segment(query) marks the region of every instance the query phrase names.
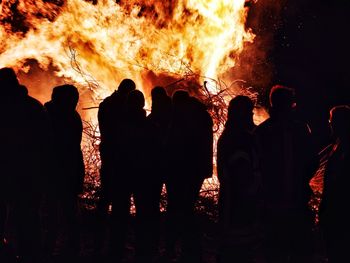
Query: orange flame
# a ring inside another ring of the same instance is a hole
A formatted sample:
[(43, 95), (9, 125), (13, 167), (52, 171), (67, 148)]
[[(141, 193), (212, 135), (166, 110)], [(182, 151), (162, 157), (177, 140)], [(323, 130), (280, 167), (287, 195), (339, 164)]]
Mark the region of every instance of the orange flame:
[(70, 79), (77, 83), (85, 83), (87, 79), (97, 81), (101, 88), (94, 90), (96, 97), (106, 97), (120, 80), (127, 77), (133, 79), (141, 86), (141, 74), (145, 69), (156, 73), (165, 73), (176, 77), (191, 74), (216, 78), (235, 65), (235, 58), (242, 52), (245, 42), (252, 42), (255, 35), (244, 27), (248, 11), (244, 0), (189, 0), (169, 1), (143, 0), (123, 1), (101, 0), (94, 4), (81, 0), (67, 0), (61, 6), (42, 0), (8, 0), (0, 3), (0, 67), (10, 66), (23, 71), (28, 71), (27, 59), (35, 59), (45, 71), (50, 66), (54, 67), (56, 76)]

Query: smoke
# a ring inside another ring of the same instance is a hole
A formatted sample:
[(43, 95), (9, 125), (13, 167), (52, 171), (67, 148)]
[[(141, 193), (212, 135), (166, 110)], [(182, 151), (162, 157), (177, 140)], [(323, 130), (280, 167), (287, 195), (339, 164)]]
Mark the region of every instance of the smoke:
[(246, 27), (251, 28), (255, 35), (254, 42), (252, 43), (246, 43), (243, 51), (239, 56), (236, 66), (229, 71), (228, 74), (231, 80), (242, 79), (246, 81), (248, 86), (251, 86), (261, 94), (273, 84), (274, 64), (272, 53), (274, 49), (274, 37), (281, 25), (281, 10), (286, 4), (286, 0), (281, 0), (277, 1), (273, 0), (266, 0), (262, 1), (255, 1), (250, 4), (250, 8), (247, 19)]
[[(231, 94), (250, 87), (257, 89), (266, 89), (273, 73), (273, 62), (269, 60), (269, 52), (273, 47), (273, 31), (270, 26), (278, 27), (278, 13), (283, 3), (270, 0), (260, 1), (233, 0), (229, 1), (193, 1), (189, 0), (161, 1), (150, 0), (118, 1), (49, 0), (29, 1), (8, 0), (0, 2), (0, 66), (12, 66), (19, 72), (21, 81), (28, 87), (30, 94), (43, 102), (48, 99), (53, 86), (65, 82), (70, 82), (79, 86), (86, 99), (83, 103), (85, 107), (97, 105), (100, 99), (110, 94), (124, 77), (133, 78), (147, 96), (154, 85), (162, 85), (168, 87), (170, 93), (177, 88), (189, 88), (194, 95), (201, 95), (196, 89), (203, 88), (203, 83), (213, 78), (231, 89)], [(220, 91), (216, 85), (209, 85), (210, 91), (214, 94)], [(244, 80), (240, 85), (231, 85), (239, 79)]]

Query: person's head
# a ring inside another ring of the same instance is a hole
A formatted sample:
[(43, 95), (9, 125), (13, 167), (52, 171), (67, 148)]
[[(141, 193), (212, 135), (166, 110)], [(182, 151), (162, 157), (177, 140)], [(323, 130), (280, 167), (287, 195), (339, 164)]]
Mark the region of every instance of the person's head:
[(127, 99), (127, 105), (129, 110), (134, 111), (143, 110), (143, 109), (145, 105), (145, 100), (144, 96), (142, 92), (138, 90), (134, 90), (130, 92)]
[(190, 97), (188, 92), (184, 90), (178, 90), (176, 91), (175, 91), (172, 97), (172, 102), (175, 107), (185, 105), (187, 105), (189, 101)]
[(120, 84), (119, 83), (118, 90), (119, 92), (124, 94), (128, 94), (132, 91), (136, 89), (136, 85), (134, 81), (130, 79), (123, 79)]
[(227, 121), (228, 125), (234, 124), (237, 125), (253, 125), (253, 115), (254, 103), (249, 97), (241, 95), (238, 95), (230, 101), (228, 108)]
[(167, 94), (165, 88), (160, 86), (156, 86), (152, 89), (151, 94), (152, 101), (155, 100), (157, 100), (164, 97), (167, 97)]
[(162, 111), (168, 111), (171, 106), (171, 102), (170, 98), (167, 94), (165, 89), (164, 88), (160, 86), (157, 86), (153, 88), (151, 92), (152, 104), (152, 112), (155, 113), (155, 112), (160, 113), (165, 113)]
[(79, 98), (79, 93), (76, 87), (72, 85), (66, 84), (65, 85), (57, 86), (54, 88), (51, 96), (51, 101), (57, 106), (61, 109), (70, 111), (75, 109), (77, 105)]
[(271, 108), (278, 111), (288, 111), (292, 110), (295, 105), (295, 94), (294, 89), (289, 88), (281, 85), (276, 85), (271, 88), (269, 99)]
[(19, 90), (19, 82), (16, 75), (15, 71), (11, 68), (1, 68), (0, 71), (0, 87), (2, 87), (2, 89), (0, 92), (2, 94), (8, 95), (11, 94), (16, 94)]
[(189, 99), (189, 103), (191, 104), (191, 108), (195, 110), (196, 111), (206, 111), (207, 109), (206, 105), (202, 102), (201, 101), (201, 100), (196, 97), (192, 96), (190, 96)]
[(19, 85), (19, 89), (21, 92), (23, 96), (24, 94), (24, 96), (28, 95), (28, 88), (27, 90), (26, 86), (22, 85)]
[(350, 107), (347, 105), (340, 105), (333, 107), (330, 111), (330, 118), (329, 120), (331, 127), (333, 135), (337, 138), (344, 139), (350, 139)]

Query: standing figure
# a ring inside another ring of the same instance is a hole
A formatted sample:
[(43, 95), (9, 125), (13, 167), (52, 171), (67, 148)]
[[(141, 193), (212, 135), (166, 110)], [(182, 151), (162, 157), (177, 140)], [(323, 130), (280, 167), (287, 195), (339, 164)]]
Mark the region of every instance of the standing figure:
[(77, 88), (71, 84), (54, 87), (50, 102), (45, 103), (45, 107), (49, 115), (52, 130), (51, 147), (51, 152), (53, 157), (51, 171), (51, 175), (48, 179), (48, 185), (47, 192), (49, 215), (49, 226), (46, 247), (49, 257), (53, 252), (58, 235), (59, 223), (59, 219), (63, 219), (65, 232), (64, 232), (67, 237), (67, 242), (63, 249), (67, 257), (77, 256), (80, 248), (79, 231), (79, 227), (77, 215), (78, 207), (78, 195), (82, 193), (85, 171), (81, 146), (82, 135), (83, 127), (81, 118), (76, 108), (79, 98), (79, 94)]
[(163, 184), (165, 183), (165, 178), (168, 171), (166, 151), (166, 141), (169, 128), (171, 113), (171, 98), (167, 95), (166, 90), (162, 87), (158, 86), (153, 88), (151, 92), (152, 104), (152, 108), (151, 112), (147, 117), (147, 123), (150, 137), (147, 140), (152, 143), (148, 148), (150, 167), (148, 178), (149, 178), (149, 199), (152, 210), (150, 210), (151, 214), (148, 229), (153, 233), (148, 235), (154, 238), (148, 241), (154, 254), (156, 254), (158, 249), (160, 233), (160, 202)]
[(217, 168), (220, 185), (219, 210), (220, 237), (219, 263), (240, 262), (254, 262), (261, 254), (261, 231), (259, 221), (259, 212), (261, 180), (259, 171), (255, 141), (252, 133), (255, 127), (253, 120), (253, 111), (254, 105), (250, 98), (245, 96), (237, 96), (229, 102), (227, 121), (223, 132), (218, 141), (217, 154)]
[[(159, 196), (160, 180), (157, 178), (158, 174), (153, 172), (155, 163), (154, 160), (153, 149), (156, 135), (146, 118), (146, 111), (144, 110), (145, 100), (141, 91), (137, 90), (130, 92), (127, 101), (127, 111), (126, 132), (124, 137), (125, 147), (125, 163), (127, 167), (127, 171), (125, 175), (125, 187), (129, 188), (133, 194), (136, 211), (136, 262), (141, 263), (150, 263), (156, 252), (157, 226), (159, 214)], [(125, 201), (130, 201), (131, 195), (127, 196)]]
[(126, 119), (126, 103), (128, 94), (137, 87), (132, 79), (123, 79), (119, 85), (118, 89), (100, 103), (98, 113), (98, 120), (101, 137), (100, 149), (101, 167), (100, 171), (101, 187), (100, 199), (97, 205), (98, 217), (98, 221), (96, 226), (95, 241), (96, 251), (99, 255), (103, 247), (105, 238), (104, 228), (109, 206), (112, 201), (113, 183), (114, 177), (120, 177), (125, 176), (123, 170), (118, 165), (123, 164), (123, 160), (115, 158), (115, 154), (119, 154), (123, 158), (123, 154), (121, 146), (123, 145), (122, 136), (122, 132), (124, 128)]
[(348, 187), (350, 183), (350, 106), (335, 106), (330, 112), (330, 123), (333, 135), (335, 140), (332, 146), (332, 150), (327, 161), (324, 177), (324, 187), (320, 209), (320, 223), (324, 234), (328, 259), (329, 263), (345, 262), (348, 255), (350, 228), (349, 224), (350, 218), (347, 212), (345, 211), (349, 204)]
[(48, 123), (47, 116), (43, 107), (38, 101), (28, 95), (26, 88), (20, 85), (17, 79), (15, 72), (10, 68), (2, 68), (0, 71), (0, 109), (1, 115), (0, 130), (0, 134), (3, 139), (1, 143), (0, 162), (1, 169), (0, 202), (0, 238), (4, 239), (4, 223), (6, 215), (7, 207), (11, 205), (16, 233), (18, 249), (18, 256), (22, 262), (39, 262), (40, 236), (40, 225), (39, 210), (43, 187), (43, 179), (47, 176), (48, 150)]
[(113, 176), (113, 160), (114, 152), (113, 143), (118, 136), (120, 129), (124, 124), (126, 116), (126, 103), (128, 94), (133, 90), (135, 90), (136, 86), (134, 82), (130, 79), (123, 79), (116, 91), (102, 101), (99, 106), (98, 117), (99, 127), (101, 135), (100, 151), (101, 159), (101, 169), (100, 173), (102, 194), (101, 192), (101, 203), (99, 207), (106, 207), (110, 201), (110, 197), (109, 195), (110, 191), (109, 187)]
[(204, 105), (196, 99), (189, 96), (186, 91), (180, 90), (174, 93), (173, 98), (173, 109), (167, 144), (169, 172), (167, 173), (166, 185), (168, 200), (167, 212), (168, 216), (166, 246), (168, 256), (172, 258), (175, 254), (175, 245), (178, 238), (181, 237), (182, 253), (183, 261), (193, 263), (201, 261), (200, 241), (200, 232), (195, 216), (195, 203), (198, 197), (203, 182), (205, 178), (209, 178), (212, 174), (212, 159), (213, 153), (212, 149), (213, 145), (212, 120)]
[(266, 239), (265, 244), (265, 249), (268, 262), (274, 262), (278, 263), (289, 262), (307, 263), (311, 262), (312, 248), (311, 243), (312, 235), (313, 217), (308, 205), (312, 193), (309, 182), (318, 167), (317, 154), (312, 144), (311, 132), (306, 124), (296, 119), (294, 112), (294, 90), (281, 86), (274, 86), (270, 93), (271, 117), (257, 127), (255, 132), (258, 141), (262, 180), (262, 192), (264, 201), (263, 214), (263, 220)]

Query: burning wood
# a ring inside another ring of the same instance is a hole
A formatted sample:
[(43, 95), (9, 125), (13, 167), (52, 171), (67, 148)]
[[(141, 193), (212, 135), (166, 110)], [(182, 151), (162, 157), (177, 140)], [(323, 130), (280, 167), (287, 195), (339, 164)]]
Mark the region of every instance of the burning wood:
[[(176, 78), (193, 73), (200, 77), (216, 78), (235, 65), (237, 57), (242, 51), (245, 43), (253, 41), (254, 35), (245, 25), (248, 9), (245, 5), (245, 0), (219, 1), (178, 1), (171, 3), (152, 1), (122, 1), (117, 3), (111, 0), (91, 2), (80, 0), (54, 1), (8, 1), (1, 1), (0, 30), (0, 67), (10, 66), (18, 70), (29, 71), (27, 59), (35, 59), (44, 70), (53, 65), (55, 75), (69, 79), (77, 83), (85, 83), (87, 74), (100, 83), (100, 88), (92, 87), (98, 97), (106, 97), (115, 86), (117, 82), (126, 77), (132, 78), (145, 91), (142, 81), (142, 73), (146, 70), (156, 74), (165, 73)], [(80, 65), (71, 65), (71, 54)], [(75, 68), (84, 69), (85, 73), (83, 77)]]
[[(234, 96), (243, 93), (255, 98), (257, 94), (240, 79), (227, 86), (221, 76), (234, 66), (246, 43), (253, 42), (255, 35), (245, 26), (250, 5), (254, 2), (245, 0), (195, 1), (186, 0), (171, 2), (147, 1), (138, 0), (130, 1), (114, 1), (110, 0), (98, 1), (69, 0), (65, 1), (18, 1), (4, 0), (0, 4), (0, 67), (13, 67), (18, 71), (29, 72), (33, 60), (44, 70), (49, 70), (63, 81), (74, 82), (81, 92), (89, 96), (81, 96), (80, 107), (94, 109), (99, 101), (106, 97), (121, 79), (132, 78), (146, 95), (153, 85), (149, 72), (159, 84), (166, 86), (170, 92), (178, 88), (185, 88), (198, 97), (207, 105), (214, 120), (216, 136), (220, 133), (225, 119), (227, 102)], [(85, 123), (85, 135), (84, 152), (87, 175), (85, 200), (94, 200), (98, 194), (100, 161), (98, 151), (99, 137), (96, 122), (96, 111), (84, 111), (83, 117), (89, 121)], [(217, 192), (218, 186), (216, 179), (211, 179), (203, 185), (203, 196)], [(267, 115), (261, 112), (258, 116), (264, 119)]]

